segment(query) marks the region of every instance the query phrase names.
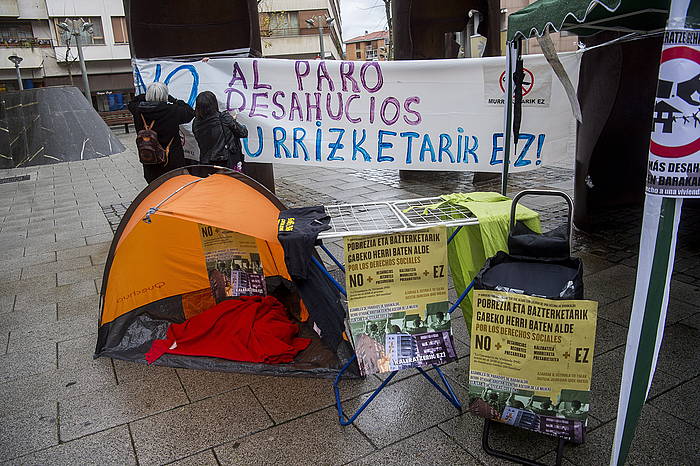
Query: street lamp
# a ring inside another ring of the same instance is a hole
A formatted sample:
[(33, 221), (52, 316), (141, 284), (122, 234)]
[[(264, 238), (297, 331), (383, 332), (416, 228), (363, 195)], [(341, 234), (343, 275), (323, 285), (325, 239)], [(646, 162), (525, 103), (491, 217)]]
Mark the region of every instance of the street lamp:
[(85, 21), (81, 18), (79, 19), (67, 19), (63, 22), (59, 23), (58, 27), (62, 30), (75, 38), (76, 46), (78, 53), (85, 95), (88, 101), (92, 104), (91, 94), (88, 79), (80, 38), (82, 32), (86, 32), (91, 33), (93, 29), (93, 24)]
[[(317, 24), (319, 33), (320, 51), (321, 59), (325, 59), (325, 54), (323, 36), (323, 28), (322, 21), (324, 18), (324, 16), (315, 16), (304, 21), (311, 27)], [(328, 26), (335, 20), (331, 17), (325, 17), (325, 21)]]
[(12, 62), (13, 62), (15, 66), (19, 90), (24, 90), (22, 81), (21, 77), (21, 73), (19, 67), (20, 63), (22, 62), (23, 58), (16, 55), (12, 55), (7, 58)]

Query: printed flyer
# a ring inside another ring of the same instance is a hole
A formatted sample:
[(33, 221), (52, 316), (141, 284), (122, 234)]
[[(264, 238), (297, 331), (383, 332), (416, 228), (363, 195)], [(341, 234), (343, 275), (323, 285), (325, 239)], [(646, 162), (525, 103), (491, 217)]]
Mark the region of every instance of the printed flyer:
[(423, 230), (382, 235), (345, 237), (344, 246), (346, 269), (346, 284), (351, 332), (361, 372), (365, 375), (448, 362), (456, 358), (448, 310), (446, 227), (434, 227)]
[(217, 303), (228, 297), (260, 295), (266, 295), (266, 288), (263, 270), (255, 238), (235, 232), (214, 227), (209, 225), (199, 224), (200, 235), (213, 295)]
[(553, 300), (497, 291), (474, 290), (473, 295), (474, 312), (472, 324), (469, 383), (469, 397), (470, 411), (479, 416), (561, 438), (578, 443), (582, 443), (589, 409), (590, 388), (597, 315), (597, 302), (582, 300)]

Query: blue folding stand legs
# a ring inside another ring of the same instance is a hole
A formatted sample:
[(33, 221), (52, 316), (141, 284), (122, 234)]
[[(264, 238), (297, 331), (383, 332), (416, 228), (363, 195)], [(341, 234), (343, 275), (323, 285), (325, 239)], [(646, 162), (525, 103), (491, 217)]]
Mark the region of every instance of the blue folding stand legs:
[[(355, 354), (340, 370), (335, 379), (333, 385), (340, 424), (344, 426), (348, 425), (354, 422), (358, 417), (393, 378), (399, 371), (392, 371), (362, 404), (355, 413), (349, 416), (345, 414), (342, 405), (339, 384), (342, 376), (356, 359)], [(432, 385), (457, 409), (461, 411), (462, 405), (453, 390), (445, 375), (437, 365), (433, 365), (433, 368), (441, 380), (444, 387), (442, 386), (421, 367), (415, 369)], [(347, 296), (345, 288), (332, 276), (321, 262), (317, 258), (312, 256), (312, 261), (317, 268), (328, 277), (335, 287), (345, 296)], [(450, 314), (455, 310), (466, 297), (473, 286), (473, 280), (463, 292), (454, 304), (449, 309)], [(339, 268), (340, 270), (345, 271), (343, 266), (323, 244), (319, 246)], [(448, 243), (452, 240), (462, 227), (458, 226), (448, 239)]]

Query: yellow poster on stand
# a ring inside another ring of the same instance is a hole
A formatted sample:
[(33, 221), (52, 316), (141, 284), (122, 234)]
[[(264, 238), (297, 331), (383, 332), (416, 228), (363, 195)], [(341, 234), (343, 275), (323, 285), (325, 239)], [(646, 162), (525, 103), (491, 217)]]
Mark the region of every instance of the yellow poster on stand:
[(474, 290), (473, 295), (474, 312), (472, 326), (469, 377), (470, 410), (479, 416), (581, 443), (589, 409), (590, 388), (597, 315), (597, 302), (581, 300), (552, 300), (498, 291)]
[(346, 237), (344, 245), (346, 269), (346, 285), (351, 333), (360, 369), (363, 375), (448, 362), (456, 358), (451, 332), (448, 297), (446, 227), (433, 227), (423, 230), (382, 235)]

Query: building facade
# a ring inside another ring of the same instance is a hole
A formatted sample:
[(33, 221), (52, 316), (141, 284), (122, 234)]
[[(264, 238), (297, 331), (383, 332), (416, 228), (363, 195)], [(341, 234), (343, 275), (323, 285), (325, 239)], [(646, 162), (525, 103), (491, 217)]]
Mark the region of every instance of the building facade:
[[(323, 46), (326, 59), (343, 59), (342, 34), (342, 22), (340, 14), (339, 0), (262, 0), (258, 3), (263, 56), (271, 58), (312, 59), (321, 58), (320, 45), (321, 39), (318, 27), (320, 22), (322, 28)], [(330, 24), (326, 18), (333, 18)]]
[(69, 19), (80, 19), (93, 25), (80, 35), (92, 97), (93, 105), (100, 111), (121, 110), (134, 93), (126, 21), (121, 0), (3, 0), (0, 4), (0, 90), (18, 89), (13, 63), (7, 58), (12, 54), (22, 58), (20, 68), (25, 88), (44, 86), (73, 85), (82, 89), (82, 82), (75, 38), (64, 32), (58, 25)]
[[(574, 51), (578, 49), (578, 36), (565, 31), (563, 32), (551, 33), (550, 36), (555, 46), (557, 52), (561, 52)], [(510, 15), (535, 2), (537, 0), (501, 0), (500, 2), (503, 16), (506, 18)], [(536, 38), (526, 40), (523, 52), (527, 54), (538, 54), (542, 53)], [(505, 43), (507, 32), (507, 19), (502, 22), (502, 50), (505, 50)]]
[(364, 35), (356, 37), (346, 41), (346, 57), (348, 60), (371, 61), (382, 61), (387, 60), (389, 49), (389, 34), (388, 30), (370, 32), (366, 31)]

